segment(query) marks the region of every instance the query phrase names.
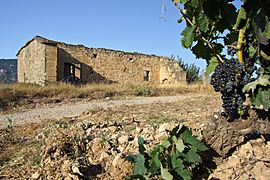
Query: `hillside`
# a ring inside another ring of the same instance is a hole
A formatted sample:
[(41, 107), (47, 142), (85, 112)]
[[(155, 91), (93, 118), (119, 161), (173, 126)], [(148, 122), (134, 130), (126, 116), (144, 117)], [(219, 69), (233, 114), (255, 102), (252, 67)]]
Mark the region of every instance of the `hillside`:
[(17, 81), (17, 59), (0, 59), (0, 83), (12, 83)]

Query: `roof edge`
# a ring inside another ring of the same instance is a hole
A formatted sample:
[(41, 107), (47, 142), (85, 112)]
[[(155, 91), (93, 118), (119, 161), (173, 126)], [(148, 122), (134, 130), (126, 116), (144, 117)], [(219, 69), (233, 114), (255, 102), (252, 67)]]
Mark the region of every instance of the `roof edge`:
[(17, 53), (16, 55), (17, 57), (22, 50), (23, 49), (29, 45), (32, 41), (36, 40), (41, 43), (53, 44), (55, 45), (58, 43), (55, 41), (50, 40), (38, 35), (36, 35), (36, 36), (31, 39), (32, 40), (27, 41), (25, 45), (20, 48)]

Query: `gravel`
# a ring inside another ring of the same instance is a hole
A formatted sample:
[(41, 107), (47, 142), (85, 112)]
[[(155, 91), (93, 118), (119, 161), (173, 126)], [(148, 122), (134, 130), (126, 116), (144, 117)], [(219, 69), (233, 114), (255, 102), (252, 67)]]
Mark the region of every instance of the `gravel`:
[(206, 96), (205, 94), (187, 94), (189, 95), (174, 96), (152, 97), (138, 97), (129, 99), (119, 100), (96, 100), (87, 102), (83, 102), (69, 103), (60, 105), (56, 105), (52, 107), (48, 107), (48, 106), (37, 108), (25, 110), (24, 112), (19, 112), (10, 114), (0, 115), (0, 127), (3, 127), (10, 119), (14, 125), (20, 125), (28, 123), (37, 123), (43, 120), (50, 119), (60, 119), (64, 117), (73, 117), (81, 115), (84, 112), (96, 108), (102, 108), (107, 109), (112, 107), (125, 105), (128, 106), (140, 105), (158, 103), (169, 103), (178, 101), (183, 100), (188, 98), (192, 98)]

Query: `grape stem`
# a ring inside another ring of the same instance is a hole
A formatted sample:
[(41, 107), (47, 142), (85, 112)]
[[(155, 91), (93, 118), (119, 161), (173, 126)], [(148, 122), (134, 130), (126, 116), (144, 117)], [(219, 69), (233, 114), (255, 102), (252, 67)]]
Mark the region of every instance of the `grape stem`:
[(241, 29), (240, 28), (239, 33), (237, 45), (236, 48), (237, 46), (237, 55), (239, 63), (243, 63), (243, 53), (242, 46), (244, 37), (245, 29), (245, 28)]
[(247, 28), (249, 25), (249, 23), (250, 19), (247, 19), (246, 25), (241, 29), (239, 31), (237, 46), (237, 55), (239, 63), (243, 63), (243, 51), (242, 46), (244, 42), (245, 33)]

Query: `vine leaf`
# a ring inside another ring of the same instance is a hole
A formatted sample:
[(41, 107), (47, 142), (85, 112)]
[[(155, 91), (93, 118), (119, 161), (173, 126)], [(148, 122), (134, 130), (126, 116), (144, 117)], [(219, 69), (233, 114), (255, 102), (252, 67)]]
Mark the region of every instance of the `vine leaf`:
[(164, 169), (162, 166), (162, 163), (160, 169), (161, 167), (161, 175), (163, 179), (168, 180), (173, 180), (173, 176), (169, 173), (168, 169)]
[(192, 145), (192, 147), (196, 147), (195, 148), (200, 151), (205, 151), (209, 149), (201, 142), (201, 141), (196, 138), (196, 136), (193, 136), (191, 131), (187, 129), (184, 133), (183, 131), (182, 138), (183, 139), (185, 143)]
[(180, 138), (179, 138), (175, 140), (176, 148), (180, 153), (185, 149), (185, 146), (182, 139)]
[(133, 174), (135, 175), (139, 175), (140, 173), (140, 175), (144, 174), (147, 170), (145, 166), (145, 157), (141, 154), (139, 154), (136, 159), (136, 161)]
[(197, 163), (201, 162), (201, 158), (200, 157), (197, 153), (196, 148), (192, 147), (190, 149), (185, 156), (185, 158), (188, 162), (196, 164)]
[(236, 31), (232, 31), (226, 35), (224, 42), (226, 45), (231, 45), (238, 40), (238, 33)]
[(193, 48), (192, 46), (192, 50), (193, 54), (197, 57), (195, 58), (202, 58), (207, 60), (208, 62), (211, 58), (211, 52), (207, 46), (206, 47), (202, 41), (198, 41), (198, 42)]
[(209, 29), (209, 22), (207, 16), (202, 12), (200, 12), (197, 17), (197, 20), (198, 26), (200, 30), (201, 31), (206, 33)]
[(139, 150), (140, 154), (144, 154), (145, 150), (144, 144), (144, 140), (143, 137), (138, 137)]
[(269, 82), (270, 76), (270, 75), (265, 74), (265, 75), (260, 76), (257, 80), (248, 84), (244, 87), (242, 91), (245, 92), (249, 92), (250, 90), (253, 94), (258, 85), (263, 86), (265, 86), (270, 85), (270, 80)]
[(171, 163), (173, 168), (178, 168), (183, 169), (184, 168), (183, 159), (182, 161), (179, 157), (178, 159), (176, 153), (172, 153), (171, 158)]
[(248, 49), (250, 59), (251, 58), (253, 58), (256, 52), (256, 49), (252, 46), (251, 45)]
[(265, 27), (265, 31), (262, 33), (266, 35), (267, 39), (270, 39), (270, 24), (269, 19), (267, 19)]
[(234, 30), (238, 30), (243, 28), (246, 24), (247, 18), (247, 14), (245, 9), (244, 8), (240, 8), (237, 18), (236, 22), (233, 28)]
[(208, 64), (207, 68), (206, 69), (206, 75), (210, 75), (215, 69), (218, 64), (218, 61), (216, 57), (212, 57)]
[(184, 29), (181, 35), (183, 36), (181, 42), (182, 42), (182, 46), (186, 48), (190, 48), (192, 46), (195, 36), (195, 32), (196, 26), (187, 26), (185, 30)]
[(160, 154), (159, 148), (154, 148), (154, 149), (151, 153), (151, 157), (152, 157), (149, 161), (150, 170), (151, 174), (155, 174), (160, 170), (161, 162), (159, 158)]
[(251, 97), (251, 101), (256, 108), (261, 109), (265, 109), (263, 110), (268, 111), (270, 108), (270, 88), (265, 88), (259, 87), (258, 89), (258, 93)]
[(186, 169), (182, 169), (178, 168), (174, 171), (176, 171), (178, 175), (179, 175), (185, 180), (191, 180), (192, 174), (193, 173), (189, 171)]

